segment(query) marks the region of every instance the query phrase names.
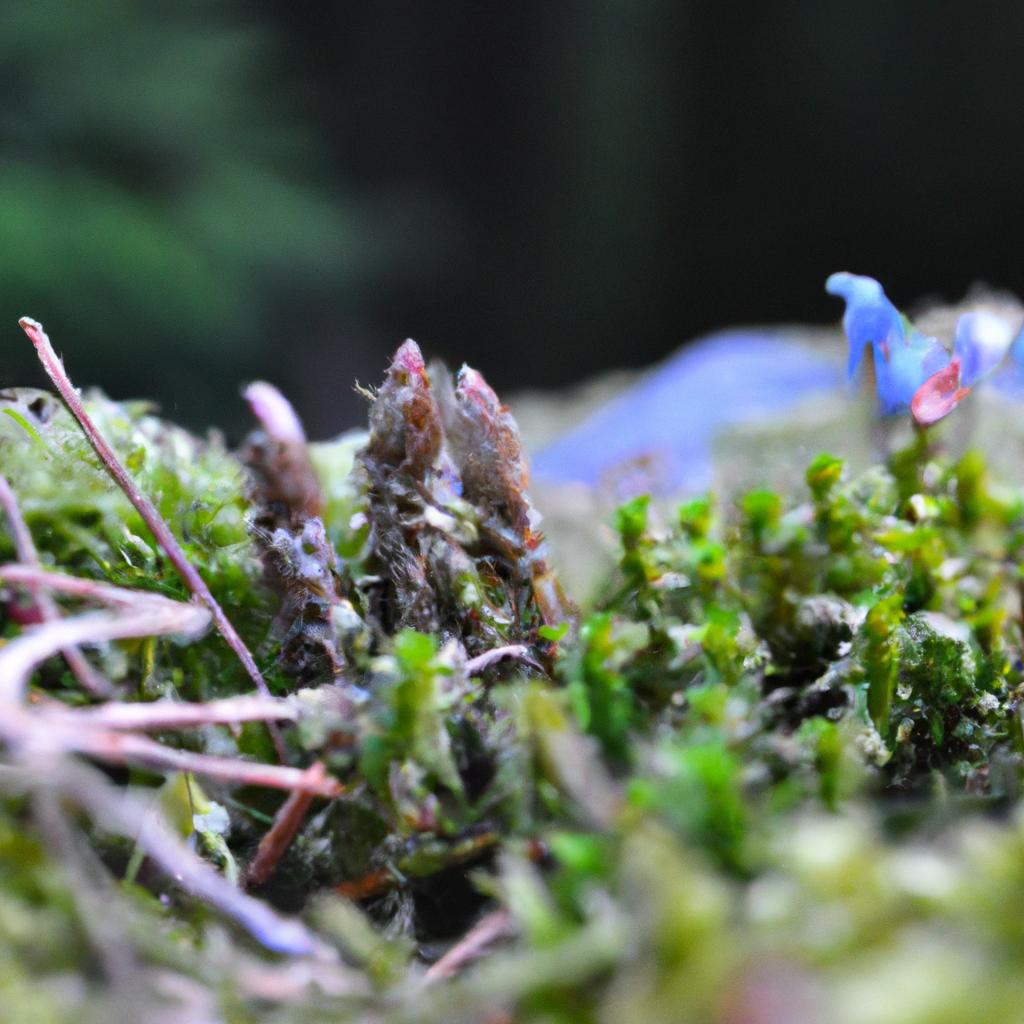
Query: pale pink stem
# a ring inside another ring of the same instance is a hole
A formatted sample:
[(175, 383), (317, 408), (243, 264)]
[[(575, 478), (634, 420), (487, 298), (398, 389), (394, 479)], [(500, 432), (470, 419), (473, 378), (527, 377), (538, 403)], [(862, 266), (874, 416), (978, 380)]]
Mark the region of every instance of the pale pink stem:
[[(209, 608), (218, 630), (235, 653), (258, 690), (265, 696), (271, 695), (266, 683), (250, 652), (197, 570), (193, 567), (167, 524), (151, 501), (139, 490), (105, 439), (90, 418), (41, 324), (25, 316), (19, 323), (34, 345), (42, 365), (106, 469), (136, 509), (190, 591)], [(280, 759), (285, 761), (285, 748), (279, 732), (270, 724), (270, 730)]]
[(208, 755), (167, 747), (147, 737), (126, 733), (88, 729), (63, 729), (56, 723), (52, 723), (44, 711), (34, 715), (44, 729), (48, 724), (52, 731), (60, 734), (59, 740), (63, 748), (114, 764), (131, 764), (158, 771), (182, 771), (235, 783), (304, 793), (327, 798), (337, 797), (345, 790), (335, 778), (310, 776), (304, 769)]
[(6, 477), (0, 474), (0, 504), (7, 519), (16, 554), (20, 562), (34, 566), (39, 566), (38, 555), (31, 534), (23, 517), (16, 497)]
[[(16, 497), (6, 478), (0, 473), (0, 504), (7, 519), (16, 554), (20, 562), (35, 568), (40, 566), (38, 555), (29, 529), (22, 514)], [(75, 677), (84, 690), (96, 697), (110, 696), (114, 692), (111, 683), (93, 668), (77, 647), (62, 648), (61, 653)], [(60, 617), (60, 611), (50, 595), (44, 592), (34, 594), (34, 604), (43, 622), (52, 621)]]
[[(256, 852), (245, 873), (245, 886), (249, 889), (262, 885), (271, 875), (292, 842), (307, 813), (314, 794), (309, 791), (295, 789), (277, 811), (273, 824), (261, 839)], [(319, 783), (327, 778), (323, 763), (315, 762), (305, 772), (311, 784)]]
[(44, 368), (106, 469), (134, 506), (190, 591), (208, 607), (218, 629), (235, 652), (256, 686), (266, 695), (271, 695), (255, 661), (198, 572), (191, 564), (169, 527), (150, 500), (139, 490), (84, 408), (78, 393), (72, 384), (41, 325), (30, 318), (25, 317), (18, 321), (34, 345)]
[[(85, 727), (72, 711), (40, 711), (29, 713), (20, 709), (20, 699), (29, 675), (38, 663), (70, 644), (176, 633), (194, 635), (207, 627), (210, 616), (208, 610), (194, 604), (175, 601), (146, 592), (136, 598), (137, 608), (121, 610), (116, 614), (95, 611), (31, 627), (0, 649), (0, 704), (8, 704), (0, 718), (0, 736), (17, 746), (66, 752), (72, 750), (117, 763), (131, 762), (163, 769), (190, 771), (248, 784), (291, 790), (302, 789), (324, 796), (336, 796), (342, 789), (335, 779), (312, 782), (303, 770), (209, 756), (167, 748), (147, 738)], [(41, 585), (70, 579), (35, 570)]]
[(67, 575), (37, 566), (25, 565), (17, 563), (0, 564), (0, 580), (13, 583), (21, 583), (33, 588), (40, 587), (76, 597), (130, 610), (145, 607), (170, 605), (181, 608), (191, 606), (185, 602), (178, 602), (151, 591), (129, 589), (87, 578)]
[(488, 948), (496, 942), (513, 934), (514, 924), (511, 916), (507, 910), (497, 910), (481, 918), (473, 928), (424, 973), (422, 982), (426, 985), (449, 979), (470, 963), (484, 954)]
[[(48, 622), (27, 629), (0, 649), (0, 702), (15, 705), (20, 703), (29, 677), (39, 663), (66, 647), (79, 644), (173, 633), (196, 636), (208, 626), (209, 611), (196, 605), (172, 601), (150, 593), (137, 609), (117, 613), (95, 612)], [(40, 578), (50, 575), (39, 571)]]
[(521, 661), (542, 672), (543, 668), (532, 658), (526, 645), (520, 644), (513, 644), (492, 649), (468, 660), (465, 666), (466, 671), (469, 676), (476, 675), (504, 659), (511, 658)]
[(103, 705), (77, 710), (59, 704), (47, 706), (49, 713), (62, 716), (75, 725), (113, 730), (175, 730), (207, 725), (228, 725), (257, 721), (295, 721), (299, 716), (298, 707), (285, 700), (255, 696), (241, 696), (205, 703), (189, 703), (167, 700), (144, 703), (107, 702)]
[(116, 792), (98, 771), (62, 760), (56, 765), (39, 765), (44, 779), (49, 776), (56, 788), (86, 811), (98, 826), (137, 842), (151, 860), (187, 892), (207, 903), (238, 922), (267, 948), (290, 955), (313, 955), (331, 961), (337, 955), (298, 920), (282, 917), (261, 901), (251, 897), (230, 883), (177, 838), (151, 808), (130, 795)]

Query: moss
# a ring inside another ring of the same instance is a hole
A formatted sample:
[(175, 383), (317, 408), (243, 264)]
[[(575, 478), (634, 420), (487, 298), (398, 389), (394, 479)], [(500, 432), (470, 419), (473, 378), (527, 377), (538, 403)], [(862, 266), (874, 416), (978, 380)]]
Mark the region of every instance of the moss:
[[(643, 498), (618, 511), (618, 569), (579, 624), (551, 582), (509, 418), (477, 378), (464, 375), (461, 395), (426, 399), (418, 362), (411, 377), (392, 368), (394, 406), (374, 410), (374, 434), (310, 450), (324, 494), (320, 521), (333, 557), (320, 562), (317, 640), (332, 656), (292, 665), (312, 625), (266, 568), (265, 501), (242, 459), (215, 437), (196, 439), (137, 406), (91, 396), (89, 409), (160, 509), (281, 693), (289, 693), (302, 715), (285, 729), (286, 753), (299, 766), (318, 759), (345, 788), (339, 800), (314, 803), (260, 897), (309, 920), (343, 962), (307, 961), (298, 972), (177, 891), (172, 880), (65, 809), (76, 846), (41, 840), (39, 794), (10, 750), (0, 780), (19, 793), (0, 804), (0, 986), (9, 1004), (36, 1020), (104, 1019), (128, 984), (140, 1016), (164, 1009), (236, 1020), (485, 1020), (502, 1011), (524, 1021), (745, 1019), (768, 991), (788, 1018), (889, 1021), (1017, 1020), (1024, 936), (1011, 911), (1024, 897), (1020, 787), (1024, 756), (1018, 707), (1024, 684), (1017, 561), (1024, 536), (1024, 494), (992, 478), (977, 454), (949, 463), (922, 442), (853, 480), (830, 454), (812, 460), (803, 495), (700, 496), (672, 509)], [(100, 471), (63, 410), (35, 392), (4, 397), (0, 454), (45, 562), (75, 575), (184, 598), (183, 586), (131, 508)], [(250, 683), (218, 635), (187, 644), (171, 639), (128, 640), (90, 653), (126, 700), (207, 699), (247, 692)], [(175, 820), (218, 871), (248, 863), (284, 798), (258, 789), (204, 780), (200, 808), (180, 775), (173, 782)], [(506, 937), (458, 981), (423, 988), (422, 967), (495, 906), (508, 913)], [(221, 756), (273, 759), (264, 726), (159, 734), (161, 743)], [(32, 677), (33, 700), (88, 702), (58, 658)], [(510, 641), (521, 658), (467, 671), (467, 658)], [(155, 798), (158, 776), (111, 768), (110, 779)], [(473, 461), (470, 438), (489, 423), (491, 476)], [(5, 591), (4, 637), (19, 634), (25, 605)], [(114, 933), (128, 960), (118, 969), (102, 953)], [(112, 931), (95, 930), (96, 892), (106, 901)], [(275, 513), (298, 537), (309, 522)]]

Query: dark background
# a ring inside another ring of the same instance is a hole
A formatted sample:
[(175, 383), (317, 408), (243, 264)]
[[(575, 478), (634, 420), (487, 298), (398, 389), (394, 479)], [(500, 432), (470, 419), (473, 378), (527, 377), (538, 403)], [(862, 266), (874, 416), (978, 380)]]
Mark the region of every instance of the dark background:
[(932, 294), (955, 300), (976, 280), (1024, 293), (1018, 229), (1024, 204), (1024, 4), (908, 2), (672, 3), (667, 0), (513, 4), (337, 3), (0, 2), (0, 384), (43, 383), (15, 320), (26, 312), (44, 321), (78, 385), (97, 384), (115, 396), (148, 395), (192, 425), (220, 424), (235, 436), (245, 425), (238, 383), (262, 375), (285, 387), (316, 437), (331, 434), (364, 418), (352, 381), (377, 382), (391, 350), (410, 334), (431, 354), (476, 364), (501, 391), (562, 385), (611, 366), (645, 366), (702, 332), (731, 324), (838, 320), (841, 308), (821, 290), (828, 272), (845, 268), (879, 277), (898, 305)]

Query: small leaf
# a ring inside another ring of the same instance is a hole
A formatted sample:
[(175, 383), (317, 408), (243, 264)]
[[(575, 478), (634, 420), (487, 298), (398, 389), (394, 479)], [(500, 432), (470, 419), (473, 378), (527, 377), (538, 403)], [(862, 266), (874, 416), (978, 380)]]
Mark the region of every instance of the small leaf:
[(568, 632), (569, 628), (569, 624), (564, 622), (556, 626), (548, 626), (546, 625), (539, 627), (538, 632), (539, 636), (551, 642), (556, 643), (562, 640)]

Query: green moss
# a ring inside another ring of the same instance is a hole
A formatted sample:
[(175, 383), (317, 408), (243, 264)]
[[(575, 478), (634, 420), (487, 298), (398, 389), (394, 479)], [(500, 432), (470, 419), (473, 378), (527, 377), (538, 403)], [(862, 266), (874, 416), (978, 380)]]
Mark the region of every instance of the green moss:
[[(307, 917), (346, 965), (305, 964), (309, 986), (282, 981), (282, 963), (182, 896), (145, 862), (131, 884), (116, 882), (131, 861), (132, 845), (95, 835), (84, 862), (41, 841), (33, 797), (0, 803), (0, 991), (23, 1016), (52, 1021), (104, 1019), (120, 992), (96, 946), (86, 879), (104, 858), (110, 919), (130, 953), (127, 975), (138, 1015), (194, 997), (229, 1020), (479, 1020), (500, 1011), (524, 1021), (747, 1019), (761, 991), (777, 992), (786, 1016), (849, 1021), (1017, 1021), (1024, 988), (1024, 933), (1013, 910), (1024, 898), (1020, 796), (1024, 758), (1019, 711), (1024, 684), (1017, 562), (1024, 542), (1024, 494), (993, 479), (977, 454), (946, 463), (922, 441), (854, 480), (830, 454), (812, 460), (803, 495), (700, 496), (672, 509), (645, 498), (628, 503), (614, 519), (621, 545), (616, 573), (577, 629), (537, 628), (554, 669), (503, 662), (468, 677), (459, 636), (503, 638), (536, 613), (524, 589), (530, 572), (507, 573), (495, 546), (481, 553), (472, 527), (486, 520), (466, 501), (410, 527), (398, 510), (377, 506), (433, 560), (461, 571), (427, 580), (445, 629), (383, 631), (392, 610), (372, 606), (381, 554), (367, 560), (366, 482), (352, 473), (356, 440), (313, 448), (325, 488), (324, 522), (344, 594), (329, 618), (344, 669), (294, 694), (303, 717), (284, 732), (295, 763), (318, 759), (347, 787), (339, 801), (315, 803), (261, 897)], [(134, 406), (90, 397), (90, 408), (282, 691), (296, 687), (279, 658), (279, 598), (266, 588), (248, 527), (253, 501), (242, 463), (215, 438), (196, 439)], [(184, 597), (182, 584), (58, 407), (30, 393), (11, 396), (0, 422), (0, 468), (11, 479), (45, 562), (73, 574)], [(218, 635), (186, 645), (172, 639), (122, 643), (91, 654), (131, 701), (167, 696), (197, 700), (248, 692), (250, 683)], [(211, 781), (192, 792), (180, 775), (169, 789), (180, 830), (220, 872), (249, 861), (283, 797)], [(435, 957), (495, 906), (508, 912), (512, 935), (455, 983), (423, 988), (420, 961)], [(165, 733), (160, 741), (227, 757), (273, 760), (264, 727)], [(56, 658), (32, 679), (36, 693), (77, 705), (88, 699)], [(156, 776), (116, 775), (155, 796)], [(4, 764), (0, 782), (24, 775)], [(23, 628), (8, 615), (5, 638)]]

